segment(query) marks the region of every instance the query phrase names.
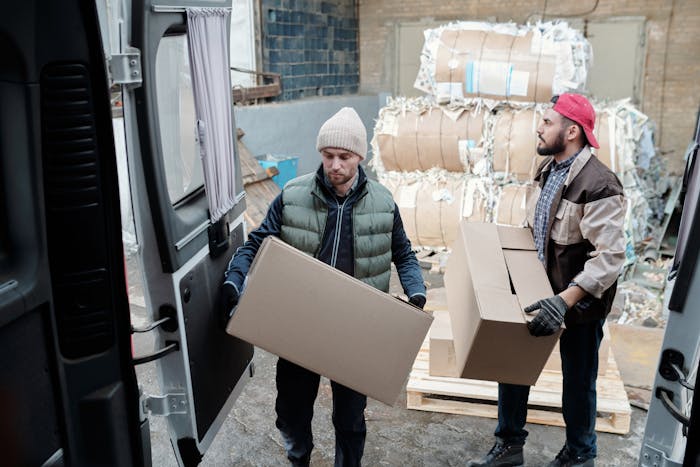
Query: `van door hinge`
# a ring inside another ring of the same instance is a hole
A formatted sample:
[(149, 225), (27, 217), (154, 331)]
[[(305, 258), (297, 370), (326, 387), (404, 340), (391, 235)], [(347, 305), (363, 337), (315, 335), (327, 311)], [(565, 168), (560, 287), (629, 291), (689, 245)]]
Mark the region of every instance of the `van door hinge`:
[(125, 53), (117, 54), (113, 54), (108, 61), (111, 77), (113, 84), (117, 84), (124, 85), (129, 88), (140, 87), (142, 83), (142, 76), (140, 50), (132, 47), (127, 47)]
[(163, 416), (167, 416), (175, 414), (186, 414), (188, 404), (186, 394), (182, 393), (173, 393), (160, 396), (148, 395), (143, 400), (144, 411), (149, 411), (152, 415)]
[(649, 445), (645, 444), (642, 449), (641, 457), (639, 461), (639, 467), (681, 467), (681, 463), (673, 461), (666, 456), (664, 452)]

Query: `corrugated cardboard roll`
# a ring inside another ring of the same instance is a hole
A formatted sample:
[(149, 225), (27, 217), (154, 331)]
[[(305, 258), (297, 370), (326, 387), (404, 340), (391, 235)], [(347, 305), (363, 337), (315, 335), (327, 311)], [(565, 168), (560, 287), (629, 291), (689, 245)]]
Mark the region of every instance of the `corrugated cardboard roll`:
[[(404, 112), (396, 117), (396, 135), (378, 133), (376, 136), (380, 157), (385, 170), (409, 172), (414, 171), (426, 171), (437, 167), (452, 172), (468, 173), (471, 149), (479, 145), (482, 138), (484, 111), (476, 112), (465, 110), (455, 121), (444, 113), (441, 108), (436, 107), (419, 115), (413, 112)], [(473, 159), (477, 159), (482, 151), (474, 151)]]
[(615, 145), (615, 139), (610, 137), (611, 132), (610, 124), (614, 124), (614, 117), (612, 120), (607, 113), (599, 110), (596, 114), (596, 120), (594, 130), (594, 134), (601, 148), (593, 150), (599, 159), (603, 163), (614, 172), (619, 174), (622, 168), (619, 161), (618, 151)]
[[(530, 109), (517, 110), (505, 108), (498, 113), (494, 128), (493, 151), (493, 168), (494, 172), (507, 174), (517, 181), (527, 181), (533, 178), (542, 159), (536, 155), (537, 140), (536, 130), (541, 121), (541, 115)], [(621, 168), (614, 139), (610, 139), (610, 118), (606, 112), (598, 111), (594, 132), (601, 148), (595, 151), (600, 160), (614, 172), (619, 173)]]
[(527, 222), (526, 197), (528, 188), (527, 185), (520, 185), (512, 184), (503, 186), (497, 202), (495, 218), (496, 223), (504, 225), (519, 227), (525, 226)]
[(403, 177), (390, 177), (380, 180), (391, 192), (399, 208), (406, 233), (414, 247), (446, 248), (454, 242), (459, 222), (464, 218), (469, 221), (482, 222), (486, 219), (487, 213), (485, 201), (477, 190), (470, 190), (467, 177), (458, 177), (438, 178), (427, 175), (410, 179)]
[(515, 111), (511, 109), (504, 109), (498, 114), (494, 129), (493, 154), (493, 172), (504, 173), (520, 181), (526, 181), (532, 179), (540, 161), (536, 152), (537, 140), (536, 129), (541, 117), (532, 109), (527, 109)]
[(477, 97), (493, 98), (507, 101), (546, 102), (551, 98), (555, 66), (555, 56), (543, 53), (542, 48), (533, 44), (533, 34), (517, 35), (507, 34), (490, 31), (445, 29), (441, 33), (435, 69), (435, 77), (438, 95), (462, 98)]

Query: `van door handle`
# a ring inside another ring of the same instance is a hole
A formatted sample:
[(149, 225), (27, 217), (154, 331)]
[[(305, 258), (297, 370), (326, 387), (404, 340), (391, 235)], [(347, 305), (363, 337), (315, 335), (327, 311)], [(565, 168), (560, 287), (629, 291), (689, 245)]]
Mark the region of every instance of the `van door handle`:
[(662, 404), (674, 419), (675, 419), (683, 425), (683, 432), (685, 434), (690, 424), (690, 420), (673, 402), (673, 392), (668, 389), (659, 386), (656, 391), (656, 397), (659, 398)]
[(179, 350), (179, 343), (175, 341), (166, 341), (166, 347), (160, 349), (153, 353), (138, 357), (133, 357), (131, 362), (135, 365), (138, 365), (150, 362), (161, 358), (169, 354)]

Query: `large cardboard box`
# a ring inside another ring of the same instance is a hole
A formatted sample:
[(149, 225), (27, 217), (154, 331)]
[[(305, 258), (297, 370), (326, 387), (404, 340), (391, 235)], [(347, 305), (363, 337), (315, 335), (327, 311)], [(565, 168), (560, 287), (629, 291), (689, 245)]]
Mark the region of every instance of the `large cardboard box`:
[(268, 237), (263, 243), (249, 271), (247, 285), (237, 309), (227, 328), (228, 333), (389, 405), (393, 404), (404, 386), (414, 361), (433, 319), (430, 315), (402, 301), (376, 289), (295, 249), (274, 237)]
[(526, 323), (530, 318), (521, 310), (526, 306), (553, 293), (542, 264), (538, 260), (530, 229), (500, 226), (494, 224), (461, 222), (457, 239), (454, 244), (445, 272), (445, 285), (454, 341), (456, 362), (462, 377), (515, 384), (534, 385), (561, 333), (545, 337), (534, 337), (529, 334)]

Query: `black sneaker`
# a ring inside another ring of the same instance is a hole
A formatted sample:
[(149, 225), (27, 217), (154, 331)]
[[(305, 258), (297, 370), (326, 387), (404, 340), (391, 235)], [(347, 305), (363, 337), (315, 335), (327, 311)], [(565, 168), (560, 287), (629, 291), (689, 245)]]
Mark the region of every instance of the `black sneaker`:
[(594, 467), (595, 463), (593, 458), (584, 458), (580, 456), (575, 456), (568, 450), (568, 446), (565, 444), (553, 461), (548, 464), (548, 467)]
[(486, 456), (478, 460), (470, 461), (467, 465), (467, 467), (510, 467), (521, 466), (524, 464), (523, 453), (523, 445), (510, 445), (498, 440), (491, 449)]

